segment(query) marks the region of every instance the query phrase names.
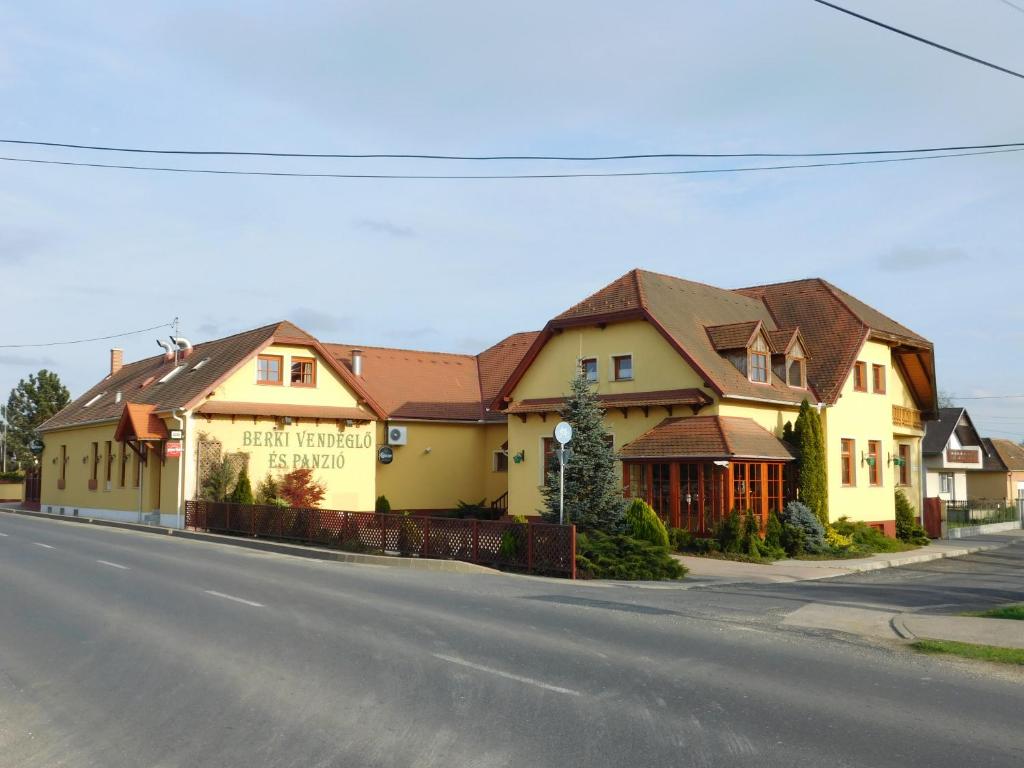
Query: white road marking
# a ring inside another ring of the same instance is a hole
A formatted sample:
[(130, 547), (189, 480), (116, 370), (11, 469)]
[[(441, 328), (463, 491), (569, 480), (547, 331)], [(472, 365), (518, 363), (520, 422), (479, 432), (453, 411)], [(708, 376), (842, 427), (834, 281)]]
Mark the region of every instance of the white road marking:
[(118, 569), (127, 570), (131, 569), (127, 566), (121, 565), (113, 562), (102, 560), (97, 560), (96, 562), (104, 565)]
[(554, 692), (576, 696), (582, 695), (580, 692), (540, 681), (471, 662), (460, 658), (434, 653), (434, 657), (451, 663), (519, 682), (531, 685)]
[(43, 548), (50, 549), (54, 549), (56, 548), (52, 546), (44, 543), (37, 542), (33, 542), (35, 546), (39, 546)]
[(263, 604), (222, 593), (217, 591), (209, 590), (204, 590), (205, 593), (211, 595), (248, 605), (254, 607), (264, 607)]
[(8, 534), (0, 532), (0, 537), (8, 537)]

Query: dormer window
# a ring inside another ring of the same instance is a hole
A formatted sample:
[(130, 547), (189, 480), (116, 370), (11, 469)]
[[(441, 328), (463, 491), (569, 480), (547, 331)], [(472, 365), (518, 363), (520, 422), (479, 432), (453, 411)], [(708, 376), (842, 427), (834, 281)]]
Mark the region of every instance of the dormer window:
[(768, 347), (762, 336), (758, 335), (750, 346), (749, 353), (749, 364), (750, 380), (757, 383), (768, 383), (769, 379), (768, 367), (769, 365), (769, 352)]
[(799, 342), (795, 342), (792, 347), (786, 358), (786, 380), (790, 387), (802, 388), (806, 388), (806, 375), (805, 354)]

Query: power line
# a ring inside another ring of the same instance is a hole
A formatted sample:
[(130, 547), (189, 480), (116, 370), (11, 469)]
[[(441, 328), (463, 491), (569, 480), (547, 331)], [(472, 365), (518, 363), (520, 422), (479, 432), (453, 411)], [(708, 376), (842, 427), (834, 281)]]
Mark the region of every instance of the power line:
[(0, 156), (0, 161), (33, 164), (192, 174), (277, 177), (355, 179), (400, 180), (499, 180), (677, 176), (850, 166), (930, 160), (958, 157), (988, 155), (1024, 151), (1024, 147), (903, 157), (780, 165), (650, 171), (537, 173), (509, 174), (368, 174), (323, 172), (273, 171), (256, 171), (131, 165), (52, 160)]
[(950, 396), (954, 401), (959, 400), (974, 400), (1011, 399), (1024, 398), (1024, 394), (1009, 394), (1007, 395), (973, 396)]
[(823, 152), (768, 152), (722, 153), (668, 152), (607, 155), (459, 155), (412, 153), (320, 153), (264, 151), (161, 149), (68, 143), (13, 139), (0, 139), (0, 144), (6, 144), (109, 152), (168, 155), (262, 157), (326, 159), (399, 159), (467, 161), (607, 161), (653, 159), (687, 159), (839, 157), (948, 152), (1024, 147), (1024, 142), (890, 149)]
[(815, 2), (882, 28), (938, 49), (1024, 80), (1024, 74), (1012, 70), (927, 39), (877, 20), (868, 17), (825, 0), (812, 0)]
[(1001, 2), (1011, 8), (1021, 13), (1024, 13), (1024, 7), (1020, 6), (1009, 0), (998, 0)]
[(104, 336), (66, 341), (62, 341), (41, 343), (17, 344), (6, 344), (0, 345), (2, 349), (40, 347), (47, 347), (69, 345), (113, 339), (135, 335), (163, 328), (173, 327), (174, 322), (161, 324), (148, 328)]

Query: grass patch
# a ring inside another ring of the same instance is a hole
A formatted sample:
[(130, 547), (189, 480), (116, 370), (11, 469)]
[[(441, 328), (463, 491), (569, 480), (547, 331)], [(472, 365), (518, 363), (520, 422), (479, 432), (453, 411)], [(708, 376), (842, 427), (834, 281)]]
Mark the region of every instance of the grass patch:
[(922, 652), (932, 654), (950, 654), (969, 659), (1024, 666), (1024, 649), (1002, 647), (941, 640), (919, 640), (912, 643), (912, 647)]
[(1024, 604), (1017, 604), (1013, 605), (1003, 606), (989, 610), (980, 612), (969, 612), (964, 615), (988, 618), (1019, 620), (1024, 620)]

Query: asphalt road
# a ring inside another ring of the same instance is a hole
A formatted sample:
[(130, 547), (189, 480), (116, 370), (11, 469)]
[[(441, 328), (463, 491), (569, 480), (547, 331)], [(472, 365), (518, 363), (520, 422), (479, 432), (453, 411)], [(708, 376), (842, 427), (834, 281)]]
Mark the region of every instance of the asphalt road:
[[(1023, 753), (1024, 676), (953, 664), (894, 647), (779, 626), (782, 616), (831, 589), (839, 600), (912, 602), (897, 572), (824, 584), (690, 590), (581, 585), (524, 577), (440, 573), (314, 561), (121, 530), (0, 514), (0, 766), (132, 766), (705, 766), (1020, 766)], [(922, 606), (965, 575), (910, 569)], [(1008, 563), (990, 564), (974, 575), (978, 594), (985, 580), (1006, 581), (997, 598), (1022, 591), (1011, 583), (1019, 546)]]

